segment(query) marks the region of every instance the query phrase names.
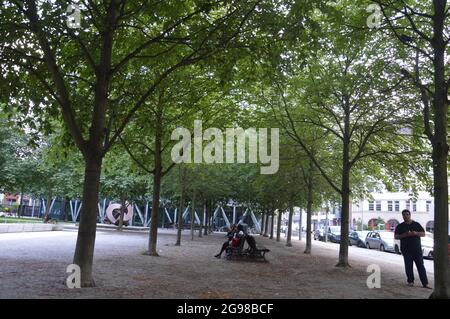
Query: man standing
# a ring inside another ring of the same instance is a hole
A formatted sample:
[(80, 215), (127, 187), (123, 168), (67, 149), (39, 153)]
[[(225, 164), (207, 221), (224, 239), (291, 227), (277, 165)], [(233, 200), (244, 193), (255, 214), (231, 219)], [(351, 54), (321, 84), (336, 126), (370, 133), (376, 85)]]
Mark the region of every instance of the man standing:
[(404, 222), (398, 225), (395, 230), (395, 239), (400, 239), (401, 247), (401, 251), (403, 255), (408, 286), (414, 286), (413, 261), (416, 265), (422, 285), (425, 288), (431, 289), (428, 285), (428, 281), (424, 264), (420, 237), (425, 237), (425, 231), (421, 225), (411, 219), (411, 213), (408, 209), (402, 210), (402, 215)]

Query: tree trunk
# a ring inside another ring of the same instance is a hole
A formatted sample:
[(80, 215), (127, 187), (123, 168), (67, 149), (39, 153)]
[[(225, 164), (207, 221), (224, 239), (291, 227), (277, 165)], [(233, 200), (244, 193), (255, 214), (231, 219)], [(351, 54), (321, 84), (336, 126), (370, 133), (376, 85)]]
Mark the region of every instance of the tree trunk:
[(126, 202), (124, 197), (122, 197), (121, 200), (121, 204), (119, 220), (117, 231), (122, 231), (123, 225), (124, 216), (127, 209)]
[(150, 234), (148, 246), (148, 250), (147, 254), (151, 256), (159, 256), (157, 252), (157, 241), (158, 221), (160, 198), (160, 194), (162, 171), (162, 158), (161, 154), (162, 150), (161, 143), (161, 130), (159, 126), (157, 126), (155, 136), (155, 141), (154, 156), (155, 164), (153, 184), (153, 191), (152, 204), (151, 219)]
[(270, 233), (270, 237), (268, 238), (273, 239), (274, 235), (274, 212), (272, 212), (271, 215), (271, 222)]
[(204, 234), (205, 236), (208, 235), (209, 220), (209, 216), (210, 214), (208, 212), (208, 201), (206, 201), (205, 204), (205, 217)]
[(281, 233), (281, 228), (282, 214), (280, 210), (278, 210), (277, 220), (276, 237), (276, 241), (279, 242), (281, 237), (280, 235)]
[(82, 206), (80, 214), (80, 219), (77, 239), (73, 263), (79, 266), (81, 270), (81, 287), (91, 287), (96, 286), (92, 276), (92, 271), (94, 250), (95, 242), (99, 192), (101, 168), (102, 161), (101, 157), (97, 157), (101, 159), (89, 159), (85, 161), (85, 171), (83, 193)]
[(267, 212), (265, 214), (265, 226), (264, 235), (262, 236), (266, 237), (270, 236), (268, 235), (269, 231), (269, 222), (270, 214), (271, 213)]
[(17, 213), (17, 217), (20, 218), (23, 214), (22, 215), (23, 209), (23, 187), (21, 190), (20, 196), (20, 200), (18, 209)]
[(262, 213), (261, 222), (260, 235), (261, 237), (264, 233), (265, 227), (265, 218), (266, 214), (263, 212)]
[(166, 213), (164, 208), (164, 213), (162, 215), (162, 228), (165, 229), (166, 227)]
[(196, 190), (194, 189), (192, 201), (191, 210), (191, 240), (194, 240), (194, 233), (195, 215), (195, 207), (196, 201), (195, 203), (196, 195)]
[(341, 210), (341, 235), (339, 255), (339, 261), (336, 267), (349, 267), (348, 258), (348, 249), (349, 227), (349, 202), (350, 198), (349, 175), (349, 168), (344, 166), (343, 173), (341, 201), (342, 205)]
[(303, 236), (302, 225), (303, 213), (302, 208), (299, 208), (299, 241), (302, 241)]
[(349, 214), (350, 192), (350, 168), (351, 170), (350, 161), (350, 114), (351, 116), (349, 97), (345, 95), (344, 100), (344, 123), (343, 142), (342, 165), (342, 174), (341, 197), (341, 236), (339, 254), (339, 261), (336, 267), (349, 267), (348, 260), (348, 248), (349, 226)]
[(66, 198), (65, 196), (62, 201), (61, 208), (61, 213), (63, 217), (64, 215), (64, 221), (67, 222), (68, 222), (68, 216), (69, 218), (68, 212), (66, 208), (68, 200), (67, 196)]
[(183, 225), (183, 221), (184, 203), (184, 177), (183, 170), (182, 166), (179, 166), (179, 172), (181, 188), (180, 200), (179, 207), (178, 219), (177, 240), (175, 246), (180, 246), (181, 244), (181, 237)]
[(313, 168), (313, 163), (314, 162), (310, 161), (310, 169), (308, 177), (308, 181), (307, 186), (308, 184), (307, 203), (306, 213), (307, 215), (307, 220), (306, 241), (306, 247), (304, 253), (306, 254), (310, 254), (311, 252), (312, 241), (311, 240), (312, 233), (311, 224), (312, 217), (313, 195), (313, 185), (311, 169)]
[(434, 80), (435, 92), (433, 101), (434, 119), (434, 123), (435, 133), (432, 141), (433, 151), (432, 155), (433, 165), (435, 207), (434, 222), (434, 278), (435, 286), (431, 298), (450, 299), (450, 277), (448, 247), (448, 236), (449, 232), (448, 225), (449, 218), (448, 213), (448, 157), (449, 149), (447, 140), (448, 92), (448, 88), (446, 84), (445, 67), (445, 57), (446, 45), (444, 37), (444, 33), (446, 14), (446, 1), (433, 0), (434, 13), (433, 22), (434, 36), (432, 42), (434, 57), (433, 63), (435, 76)]
[(47, 222), (49, 219), (51, 204), (52, 200), (52, 196), (48, 194), (45, 208), (44, 218), (44, 222)]
[[(435, 197), (434, 202), (435, 206), (434, 217), (434, 249), (433, 253), (434, 261), (434, 289), (431, 298), (450, 299), (450, 278), (448, 248), (448, 188), (447, 165), (447, 156), (444, 151), (445, 145), (441, 148), (437, 148), (433, 153), (437, 154), (433, 157), (434, 191)], [(444, 157), (440, 155), (444, 153)]]
[(290, 205), (289, 210), (288, 226), (287, 233), (287, 239), (286, 246), (288, 247), (292, 247), (291, 239), (292, 233), (292, 221), (294, 210), (294, 209), (293, 205)]
[(199, 235), (198, 237), (202, 238), (203, 228), (203, 222), (204, 220), (206, 224), (206, 203), (204, 203), (203, 212), (202, 217), (201, 215), (200, 222)]

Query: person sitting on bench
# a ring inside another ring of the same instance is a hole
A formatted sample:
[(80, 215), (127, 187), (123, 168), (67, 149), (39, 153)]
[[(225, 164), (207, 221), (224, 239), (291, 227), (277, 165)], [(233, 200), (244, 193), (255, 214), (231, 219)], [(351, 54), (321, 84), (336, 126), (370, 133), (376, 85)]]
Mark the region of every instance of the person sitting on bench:
[(240, 232), (235, 233), (231, 241), (230, 245), (234, 248), (238, 248), (241, 244), (241, 240), (245, 240), (244, 236), (244, 232), (242, 231), (238, 231)]
[(230, 231), (227, 234), (228, 240), (225, 242), (224, 242), (220, 251), (217, 255), (214, 256), (217, 258), (221, 258), (222, 253), (229, 247), (231, 242), (234, 237), (234, 236), (238, 231), (237, 225), (233, 224), (232, 223)]
[(253, 236), (249, 235), (247, 235), (246, 238), (246, 240), (248, 244), (250, 249), (249, 249), (251, 253), (255, 252), (257, 250), (256, 243), (256, 242)]

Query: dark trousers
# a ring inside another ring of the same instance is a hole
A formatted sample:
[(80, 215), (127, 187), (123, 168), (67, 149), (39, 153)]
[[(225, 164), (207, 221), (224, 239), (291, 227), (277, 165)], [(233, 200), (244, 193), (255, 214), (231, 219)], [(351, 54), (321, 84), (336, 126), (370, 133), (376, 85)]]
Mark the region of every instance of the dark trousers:
[(403, 254), (405, 266), (405, 269), (408, 283), (413, 283), (414, 281), (413, 263), (415, 263), (419, 274), (420, 280), (423, 286), (424, 286), (428, 285), (428, 281), (426, 271), (424, 265), (423, 257), (421, 252), (417, 253), (411, 254)]
[(220, 251), (218, 255), (221, 255), (226, 249), (229, 245), (229, 242), (227, 241), (225, 242), (224, 242)]

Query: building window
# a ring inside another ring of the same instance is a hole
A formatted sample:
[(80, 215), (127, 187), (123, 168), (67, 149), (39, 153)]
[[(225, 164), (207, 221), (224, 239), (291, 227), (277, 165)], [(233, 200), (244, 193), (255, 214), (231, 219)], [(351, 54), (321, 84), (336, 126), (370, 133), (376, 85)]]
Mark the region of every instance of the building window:
[(388, 211), (391, 212), (393, 211), (393, 202), (392, 201), (388, 201)]
[(400, 206), (399, 201), (395, 201), (395, 211), (398, 212), (400, 211)]
[(415, 200), (413, 203), (413, 212), (416, 212), (417, 210), (417, 203)]
[(406, 209), (410, 210), (410, 202), (408, 199), (406, 202)]
[(381, 211), (381, 201), (376, 201), (376, 211)]
[(431, 201), (426, 201), (426, 212), (428, 212), (429, 214), (431, 206)]
[(369, 201), (369, 211), (374, 211), (374, 202), (373, 201)]

